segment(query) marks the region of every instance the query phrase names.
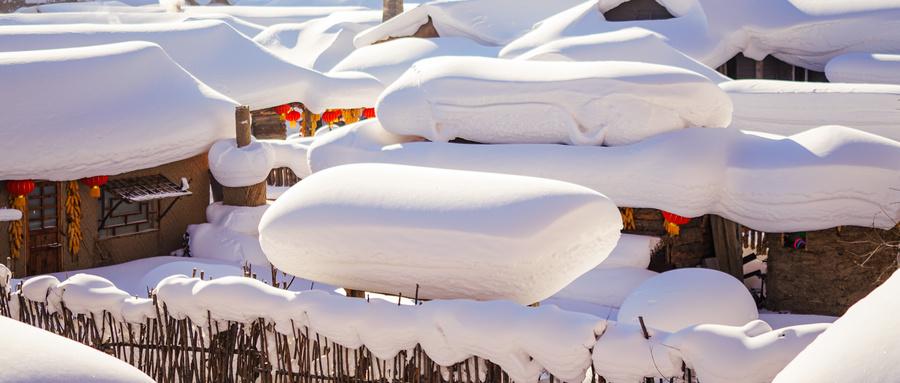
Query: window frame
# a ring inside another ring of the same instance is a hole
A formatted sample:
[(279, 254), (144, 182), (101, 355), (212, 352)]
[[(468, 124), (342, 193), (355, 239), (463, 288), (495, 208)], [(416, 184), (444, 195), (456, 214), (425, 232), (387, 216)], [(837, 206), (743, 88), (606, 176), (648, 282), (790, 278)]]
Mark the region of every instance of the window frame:
[[(99, 202), (100, 212), (98, 223), (98, 239), (103, 240), (157, 232), (161, 229), (159, 216), (160, 212), (159, 200), (152, 200), (136, 202), (131, 202), (105, 190), (102, 190)], [(115, 212), (123, 206), (132, 206), (137, 204), (139, 213), (130, 212)], [(123, 218), (123, 223), (114, 223), (117, 218)], [(104, 222), (104, 218), (108, 215), (104, 226), (100, 227)], [(141, 229), (142, 225), (149, 225), (149, 227)]]

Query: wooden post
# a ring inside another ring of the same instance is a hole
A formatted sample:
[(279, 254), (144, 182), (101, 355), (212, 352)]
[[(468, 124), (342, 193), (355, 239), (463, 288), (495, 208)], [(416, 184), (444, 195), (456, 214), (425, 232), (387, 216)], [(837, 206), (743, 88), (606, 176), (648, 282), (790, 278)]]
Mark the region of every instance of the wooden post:
[[(266, 204), (266, 183), (264, 181), (254, 185), (242, 187), (227, 187), (223, 186), (223, 204), (233, 206), (260, 206)], [(238, 148), (247, 146), (252, 142), (250, 110), (248, 106), (238, 106), (235, 113), (236, 123), (236, 140)]]
[(304, 106), (302, 106), (303, 115), (302, 119), (300, 132), (301, 136), (306, 137), (310, 137), (312, 129), (311, 128), (311, 124), (316, 123), (313, 121), (311, 121), (312, 117), (312, 113)]
[(383, 22), (388, 20), (404, 12), (403, 6), (404, 8), (403, 0), (383, 0)]

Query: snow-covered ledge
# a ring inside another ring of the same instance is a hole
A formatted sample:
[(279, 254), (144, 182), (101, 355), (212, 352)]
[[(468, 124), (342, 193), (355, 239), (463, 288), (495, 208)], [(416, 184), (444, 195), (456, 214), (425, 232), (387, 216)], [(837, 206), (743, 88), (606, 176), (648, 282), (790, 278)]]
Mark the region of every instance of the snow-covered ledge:
[(18, 220), (22, 218), (22, 214), (20, 210), (14, 209), (0, 208), (0, 222), (7, 221), (14, 221)]

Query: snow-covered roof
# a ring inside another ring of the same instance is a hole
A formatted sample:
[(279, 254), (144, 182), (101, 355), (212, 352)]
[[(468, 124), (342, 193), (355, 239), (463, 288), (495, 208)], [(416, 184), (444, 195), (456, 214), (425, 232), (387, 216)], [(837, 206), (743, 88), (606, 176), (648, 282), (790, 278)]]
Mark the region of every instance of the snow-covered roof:
[(309, 150), (309, 162), (312, 172), (347, 163), (380, 162), (525, 175), (562, 180), (589, 187), (611, 198), (619, 206), (657, 208), (688, 217), (716, 214), (757, 230), (771, 232), (788, 232), (825, 229), (845, 225), (891, 228), (900, 220), (900, 189), (897, 184), (900, 177), (900, 142), (846, 127), (824, 126), (788, 137), (729, 129), (683, 129), (658, 135), (634, 144), (616, 147), (546, 145), (473, 145), (426, 142), (409, 142), (408, 138), (387, 133), (375, 120), (367, 120), (330, 133), (315, 140)]
[(466, 56), (495, 57), (500, 48), (481, 45), (467, 38), (459, 37), (420, 38), (410, 37), (362, 47), (355, 50), (333, 67), (332, 73), (351, 72), (362, 72), (371, 75), (387, 86), (394, 82), (416, 62), (426, 58), (441, 56)]
[(360, 47), (393, 37), (403, 37), (412, 35), (431, 18), (434, 26), (439, 35), (445, 37), (466, 37), (485, 45), (503, 45), (530, 30), (536, 22), (577, 4), (583, 0), (437, 0), (422, 4), (360, 34), (356, 37), (355, 44)]
[(371, 26), (379, 24), (382, 18), (382, 11), (358, 11), (356, 12), (337, 12), (326, 17), (297, 24), (278, 24), (268, 28), (254, 37), (254, 41), (265, 47), (282, 58), (297, 65), (302, 66), (324, 72), (329, 70), (354, 50), (353, 39), (357, 33)]
[(371, 8), (357, 6), (187, 6), (182, 9), (186, 15), (220, 14), (224, 13), (255, 24), (267, 27), (278, 24), (289, 23), (300, 23), (329, 16), (336, 13), (352, 11), (365, 11)]
[(791, 64), (821, 71), (832, 57), (849, 52), (873, 52), (894, 53), (900, 50), (900, 3), (882, 0), (841, 1), (800, 0), (738, 1), (708, 0), (660, 0), (659, 3), (665, 7), (676, 17), (672, 19), (611, 22), (605, 20), (602, 13), (628, 0), (590, 0), (545, 20), (530, 32), (507, 45), (501, 53), (501, 57), (515, 57), (542, 45), (562, 38), (609, 32), (628, 27), (641, 27), (658, 33), (666, 38), (669, 45), (712, 67), (719, 66), (740, 52), (751, 58), (759, 60), (770, 54)]
[(55, 383), (82, 382), (125, 383), (153, 382), (153, 380), (136, 368), (112, 356), (77, 342), (4, 316), (0, 316), (0, 335), (8, 349), (0, 354), (0, 363), (3, 367), (3, 371), (0, 375), (0, 382), (5, 383), (30, 382)]
[(197, 80), (176, 63), (157, 45), (146, 42), (129, 42), (117, 44), (66, 49), (0, 53), (0, 83), (4, 84), (0, 97), (0, 109), (4, 118), (0, 139), (0, 179), (28, 179), (69, 180), (98, 175), (111, 175), (153, 167), (191, 157), (206, 152), (215, 140), (233, 136), (235, 103)]
[(825, 71), (828, 81), (846, 83), (863, 83), (900, 84), (900, 54), (858, 53), (851, 53), (839, 56), (830, 60), (825, 67)]
[(230, 15), (219, 13), (213, 13), (194, 15), (189, 15), (184, 13), (126, 12), (104, 11), (88, 12), (33, 13), (22, 13), (0, 14), (0, 26), (11, 25), (67, 24), (80, 24), (84, 23), (97, 24), (131, 24), (164, 23), (213, 19), (221, 20), (246, 36), (253, 37), (266, 28), (243, 20)]
[(159, 44), (169, 56), (204, 83), (231, 98), (254, 109), (269, 107), (289, 102), (300, 101), (315, 113), (330, 108), (347, 108), (373, 106), (383, 87), (378, 81), (364, 74), (325, 75), (319, 72), (288, 63), (223, 22), (215, 20), (205, 20), (179, 23), (114, 25), (89, 24), (12, 26), (0, 28), (0, 51), (19, 51), (84, 46), (136, 40), (149, 41)]
[(376, 109), (381, 123), (387, 130), (396, 134), (420, 136), (430, 140), (444, 142), (458, 138), (484, 143), (561, 143), (583, 145), (622, 145), (636, 142), (655, 134), (690, 127), (725, 128), (731, 122), (731, 99), (708, 78), (682, 68), (635, 62), (561, 62), (514, 60), (474, 57), (437, 57), (419, 61), (380, 96)]

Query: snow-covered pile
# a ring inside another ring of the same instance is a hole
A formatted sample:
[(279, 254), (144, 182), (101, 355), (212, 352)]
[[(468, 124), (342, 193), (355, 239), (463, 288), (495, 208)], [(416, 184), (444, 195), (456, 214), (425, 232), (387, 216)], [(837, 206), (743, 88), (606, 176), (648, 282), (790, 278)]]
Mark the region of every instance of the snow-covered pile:
[(640, 27), (658, 33), (674, 48), (713, 68), (719, 66), (740, 52), (753, 59), (760, 60), (770, 54), (791, 64), (821, 71), (831, 58), (848, 52), (874, 52), (893, 53), (900, 52), (900, 16), (900, 6), (896, 2), (877, 0), (847, 2), (839, 1), (804, 0), (740, 1), (705, 0), (659, 0), (675, 18), (666, 20), (644, 20), (617, 22), (606, 21), (602, 14), (626, 1), (620, 0), (591, 0), (548, 18), (535, 26), (533, 30), (508, 44), (501, 52), (501, 57), (513, 58), (546, 44), (569, 37), (606, 33), (630, 27)]
[(280, 197), (265, 213), (259, 226), (261, 246), (272, 265), (293, 275), (357, 290), (414, 295), (427, 299), (466, 298), (483, 300), (508, 299), (527, 305), (547, 298), (606, 258), (614, 247), (622, 227), (620, 215), (614, 204), (600, 194), (579, 186), (556, 181), (506, 175), (378, 164), (360, 164), (335, 168), (312, 175)]
[(734, 106), (732, 128), (786, 135), (791, 135), (824, 125), (842, 125), (882, 136), (894, 140), (900, 140), (900, 106), (900, 85), (876, 84), (850, 84), (795, 82), (766, 80), (739, 80), (719, 84), (732, 99)]
[(208, 223), (189, 225), (187, 230), (190, 236), (190, 247), (192, 255), (199, 258), (222, 260), (238, 264), (248, 263), (259, 266), (267, 265), (268, 261), (260, 246), (258, 226), (261, 218), (269, 206), (265, 205), (253, 207), (226, 206), (219, 203), (214, 203), (207, 207), (206, 214)]
[(684, 68), (698, 73), (717, 83), (730, 80), (729, 78), (668, 45), (663, 36), (645, 29), (637, 27), (632, 27), (605, 33), (573, 37), (552, 41), (529, 51), (517, 57), (519, 59), (549, 61), (630, 61), (650, 63), (674, 66)]
[(149, 41), (159, 44), (168, 55), (202, 82), (237, 101), (256, 109), (296, 101), (302, 102), (313, 112), (319, 113), (328, 108), (351, 108), (372, 106), (383, 88), (378, 81), (364, 74), (327, 75), (286, 62), (218, 19), (178, 23), (102, 25), (94, 24), (13, 26), (0, 28), (0, 51), (9, 52), (93, 45), (135, 40)]
[(621, 305), (618, 315), (618, 322), (639, 324), (638, 317), (643, 317), (646, 326), (668, 332), (674, 332), (698, 324), (715, 324), (741, 326), (758, 318), (758, 314), (755, 301), (743, 284), (729, 274), (709, 269), (687, 268), (668, 271), (647, 280), (634, 290)]
[(461, 37), (417, 38), (409, 38), (397, 39), (377, 44), (360, 47), (351, 53), (333, 67), (332, 73), (351, 72), (361, 72), (366, 73), (376, 78), (385, 85), (389, 85), (395, 81), (416, 62), (426, 58), (442, 56), (466, 56), (495, 57), (499, 49), (495, 47), (483, 46), (469, 39)]
[(624, 145), (667, 131), (689, 127), (725, 128), (731, 120), (732, 105), (727, 95), (707, 78), (684, 69), (660, 65), (629, 62), (542, 62), (470, 57), (439, 57), (419, 61), (381, 95), (376, 107), (380, 121), (387, 130), (397, 134), (422, 136), (432, 141), (443, 142), (458, 138), (485, 143), (562, 143), (582, 145)]
[(280, 57), (294, 64), (324, 72), (329, 70), (354, 50), (353, 39), (356, 34), (365, 29), (381, 22), (382, 11), (360, 11), (358, 12), (338, 12), (325, 17), (298, 24), (279, 24), (271, 26), (254, 37), (254, 41), (267, 48)]
[(0, 14), (0, 26), (51, 24), (131, 24), (166, 23), (213, 19), (223, 21), (246, 36), (252, 37), (263, 31), (265, 27), (242, 20), (230, 15), (213, 13), (209, 14), (190, 15), (182, 13), (120, 12), (112, 10), (90, 12), (42, 13), (22, 13)]
[(829, 81), (845, 83), (869, 83), (900, 84), (900, 55), (894, 54), (851, 53), (835, 57), (829, 61), (825, 68), (825, 72)]
[(5, 383), (38, 382), (47, 383), (91, 382), (106, 383), (124, 383), (153, 382), (153, 380), (136, 368), (107, 354), (82, 344), (6, 317), (0, 316), (0, 333), (6, 349), (0, 355), (0, 363), (3, 367), (0, 382)]
[(891, 277), (867, 296), (855, 304), (825, 332), (794, 359), (775, 379), (775, 383), (784, 383), (813, 381), (858, 382), (886, 383), (895, 381), (900, 374), (900, 345), (896, 340), (900, 335), (900, 325), (896, 314), (900, 308), (900, 300), (896, 299), (900, 291), (900, 272), (895, 272)]
[(231, 139), (220, 140), (213, 145), (208, 155), (211, 171), (216, 180), (225, 186), (236, 187), (253, 185), (265, 180), (272, 169), (282, 167), (290, 167), (296, 175), (303, 178), (310, 174), (307, 158), (309, 143), (308, 139), (299, 138), (286, 140), (253, 140), (250, 145), (238, 148), (235, 140)]
[(485, 45), (503, 45), (530, 30), (534, 24), (543, 19), (577, 4), (583, 0), (437, 0), (423, 4), (359, 34), (355, 40), (355, 45), (361, 47), (392, 38), (410, 36), (431, 19), (435, 29), (440, 37), (465, 37)]
[[(0, 179), (27, 179), (68, 180), (99, 175), (111, 175), (158, 166), (204, 153), (215, 141), (233, 135), (234, 102), (199, 82), (175, 62), (157, 45), (146, 42), (128, 42), (117, 44), (80, 48), (0, 53), (0, 111), (4, 117), (3, 128), (0, 132)], [(0, 46), (8, 41), (2, 36)]]
[(22, 218), (22, 213), (19, 209), (14, 209), (0, 208), (0, 222), (7, 221), (14, 221), (18, 220)]
[(444, 143), (417, 142), (386, 132), (376, 120), (368, 120), (338, 130), (316, 139), (309, 149), (309, 163), (313, 172), (348, 163), (375, 162), (513, 174), (555, 179), (582, 185), (602, 193), (623, 207), (641, 207), (661, 209), (688, 217), (717, 214), (757, 230), (771, 232), (788, 232), (823, 229), (846, 225), (891, 229), (900, 218), (900, 190), (896, 187), (900, 173), (900, 142), (844, 127), (824, 126), (788, 137), (726, 129), (684, 129), (655, 136), (635, 144), (618, 147), (543, 145), (467, 145)]

